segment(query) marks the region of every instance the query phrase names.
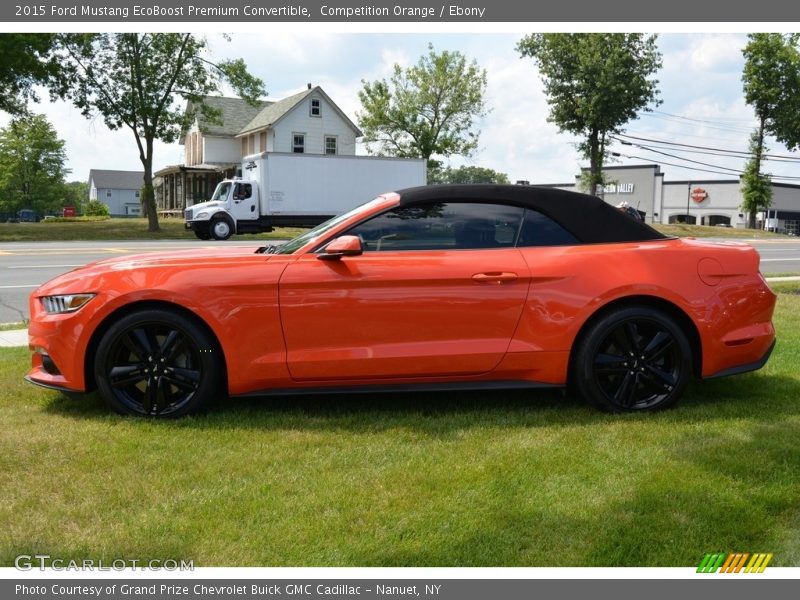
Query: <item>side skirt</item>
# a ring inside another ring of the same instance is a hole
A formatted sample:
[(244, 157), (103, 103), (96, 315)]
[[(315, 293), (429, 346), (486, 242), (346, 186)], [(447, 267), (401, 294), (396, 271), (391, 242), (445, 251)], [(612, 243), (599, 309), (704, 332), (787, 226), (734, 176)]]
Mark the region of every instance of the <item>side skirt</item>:
[(512, 381), (460, 382), (428, 383), (386, 384), (378, 385), (353, 385), (272, 389), (230, 396), (233, 397), (293, 396), (328, 394), (348, 394), (430, 392), (489, 390), (536, 389), (560, 389), (565, 386), (540, 382), (511, 380)]

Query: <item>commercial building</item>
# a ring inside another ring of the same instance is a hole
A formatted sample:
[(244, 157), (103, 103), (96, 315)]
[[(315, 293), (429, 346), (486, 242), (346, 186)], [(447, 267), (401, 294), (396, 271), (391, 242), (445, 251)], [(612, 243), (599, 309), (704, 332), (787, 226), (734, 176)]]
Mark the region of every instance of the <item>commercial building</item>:
[[(743, 228), (747, 223), (747, 216), (741, 208), (743, 199), (741, 182), (737, 179), (723, 180), (700, 179), (665, 181), (665, 175), (658, 164), (605, 167), (604, 174), (607, 183), (602, 194), (605, 201), (614, 205), (626, 202), (644, 214), (645, 221), (649, 223), (682, 223)], [(796, 235), (800, 233), (800, 185), (772, 183), (772, 204), (769, 214), (763, 213), (758, 214), (757, 226)], [(578, 190), (579, 174), (574, 183), (552, 184), (547, 186), (568, 190)]]

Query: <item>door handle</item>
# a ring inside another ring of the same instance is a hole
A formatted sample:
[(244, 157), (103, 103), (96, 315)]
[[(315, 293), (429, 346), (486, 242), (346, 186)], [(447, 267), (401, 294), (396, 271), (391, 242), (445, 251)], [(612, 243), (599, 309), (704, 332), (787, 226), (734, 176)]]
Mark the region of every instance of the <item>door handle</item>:
[(479, 283), (495, 283), (499, 284), (516, 280), (519, 276), (515, 273), (511, 272), (488, 272), (486, 273), (478, 273), (472, 276), (473, 280)]

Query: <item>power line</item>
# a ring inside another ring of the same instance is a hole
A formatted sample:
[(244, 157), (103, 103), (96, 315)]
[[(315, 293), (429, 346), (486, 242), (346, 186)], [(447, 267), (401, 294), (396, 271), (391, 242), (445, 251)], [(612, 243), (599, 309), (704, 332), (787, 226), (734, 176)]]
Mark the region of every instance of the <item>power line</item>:
[[(707, 122), (735, 121), (751, 123), (755, 120), (752, 118), (746, 118), (724, 117), (717, 117), (717, 121), (710, 120)], [(654, 109), (651, 112), (682, 119), (701, 121), (703, 120), (687, 117), (684, 115), (680, 115)]]
[[(750, 151), (737, 150), (690, 144), (686, 144), (651, 138), (620, 133), (611, 137), (621, 137), (641, 141), (660, 144), (668, 146), (675, 146), (684, 148), (724, 152), (732, 154), (738, 154), (747, 157), (751, 156)], [(772, 154), (767, 153), (764, 157), (775, 160), (792, 161), (800, 161), (800, 156)], [(621, 139), (620, 142), (624, 143)]]

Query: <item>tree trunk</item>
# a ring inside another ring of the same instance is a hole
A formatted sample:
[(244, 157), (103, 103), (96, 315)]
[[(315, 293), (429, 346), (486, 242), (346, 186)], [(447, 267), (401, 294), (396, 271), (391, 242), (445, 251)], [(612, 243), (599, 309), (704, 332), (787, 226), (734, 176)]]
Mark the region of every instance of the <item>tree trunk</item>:
[(589, 137), (590, 165), (590, 194), (602, 197), (599, 186), (603, 183), (602, 170), (602, 161), (600, 145), (599, 132), (594, 128), (590, 133)]
[[(764, 131), (765, 123), (763, 117), (759, 122), (756, 152), (755, 157), (755, 165), (756, 175), (760, 180), (761, 174), (760, 170), (764, 143)], [(756, 224), (756, 207), (753, 207), (749, 214), (748, 227), (755, 230)]]
[(153, 139), (146, 139), (146, 154), (143, 161), (144, 173), (144, 185), (142, 191), (142, 204), (148, 220), (148, 232), (156, 232), (160, 231), (158, 216), (153, 185), (152, 165), (153, 143)]

